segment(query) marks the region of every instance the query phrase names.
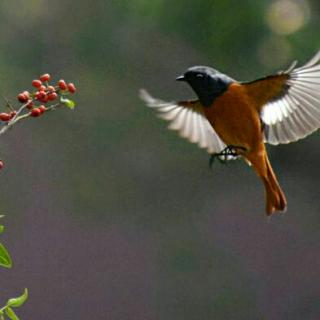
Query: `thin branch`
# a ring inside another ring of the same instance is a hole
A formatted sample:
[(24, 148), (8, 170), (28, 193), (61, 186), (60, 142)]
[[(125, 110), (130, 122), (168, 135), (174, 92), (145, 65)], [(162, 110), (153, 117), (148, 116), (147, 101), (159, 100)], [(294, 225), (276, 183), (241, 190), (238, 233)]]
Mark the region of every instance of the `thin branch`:
[[(4, 125), (0, 131), (0, 136), (4, 134), (10, 129), (18, 122), (27, 118), (30, 117), (31, 113), (32, 112), (24, 113), (23, 112), (29, 103), (29, 100), (28, 102), (21, 106), (14, 117)], [(45, 112), (53, 111), (57, 108), (63, 106), (63, 104), (59, 103), (57, 103), (47, 108)]]

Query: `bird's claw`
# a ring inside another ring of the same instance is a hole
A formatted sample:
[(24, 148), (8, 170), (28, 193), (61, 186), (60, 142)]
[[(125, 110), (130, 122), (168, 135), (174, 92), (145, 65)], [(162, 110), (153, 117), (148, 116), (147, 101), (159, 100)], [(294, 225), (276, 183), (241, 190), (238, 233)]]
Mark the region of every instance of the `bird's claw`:
[(225, 148), (225, 149), (218, 153), (212, 154), (210, 155), (209, 164), (210, 169), (212, 169), (212, 166), (216, 158), (218, 159), (220, 163), (225, 164), (230, 160), (239, 158), (241, 155), (240, 153), (243, 152), (247, 151), (246, 148), (245, 148), (241, 146), (236, 146), (230, 145)]

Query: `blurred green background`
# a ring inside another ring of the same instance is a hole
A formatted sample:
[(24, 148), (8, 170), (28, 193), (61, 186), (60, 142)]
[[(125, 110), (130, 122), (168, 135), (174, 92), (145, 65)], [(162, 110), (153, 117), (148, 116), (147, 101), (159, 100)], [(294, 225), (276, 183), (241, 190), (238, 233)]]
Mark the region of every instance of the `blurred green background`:
[(0, 269), (0, 301), (19, 294), (25, 286), (30, 289), (30, 298), (19, 314), (24, 319), (110, 319), (114, 320), (157, 319), (179, 320), (208, 319), (320, 319), (320, 268), (319, 133), (295, 144), (269, 148), (270, 157), (289, 202), (288, 213), (267, 219), (264, 212), (264, 197), (262, 185), (250, 168), (241, 162), (225, 166), (216, 164), (211, 172), (208, 168), (208, 154), (165, 129), (167, 125), (155, 117), (138, 98), (138, 90), (145, 86), (154, 96), (166, 99), (185, 99), (195, 97), (188, 86), (173, 80), (188, 67), (197, 64), (210, 65), (238, 80), (251, 80), (285, 68), (295, 59), (305, 63), (320, 47), (320, 4), (318, 0), (236, 0), (171, 1), (167, 0), (79, 1), (14, 0), (0, 2), (0, 93), (14, 100), (17, 93), (30, 87), (31, 80), (47, 71), (57, 80), (62, 77), (77, 84), (77, 109), (73, 112), (62, 110), (41, 118), (24, 122), (0, 140), (1, 157), (7, 165), (0, 175), (1, 213), (5, 214), (6, 233), (1, 238), (12, 254), (15, 266), (10, 270)]

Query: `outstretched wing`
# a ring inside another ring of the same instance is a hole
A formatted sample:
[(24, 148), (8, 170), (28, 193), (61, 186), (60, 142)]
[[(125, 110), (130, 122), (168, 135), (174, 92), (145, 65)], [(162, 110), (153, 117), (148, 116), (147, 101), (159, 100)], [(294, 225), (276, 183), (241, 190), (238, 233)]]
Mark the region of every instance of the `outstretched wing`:
[(140, 89), (140, 98), (151, 108), (157, 112), (159, 117), (170, 122), (168, 129), (177, 130), (182, 137), (187, 138), (190, 142), (198, 144), (199, 148), (204, 148), (211, 154), (219, 153), (227, 147), (219, 137), (203, 114), (203, 108), (198, 101), (168, 102), (153, 98), (145, 89)]
[(275, 145), (293, 142), (303, 138), (309, 135), (320, 128), (320, 50), (311, 60), (301, 67), (295, 69), (296, 63), (295, 61), (289, 69), (276, 75), (267, 77), (250, 83), (245, 83), (249, 95), (253, 97), (260, 112), (261, 119), (264, 124), (265, 141)]

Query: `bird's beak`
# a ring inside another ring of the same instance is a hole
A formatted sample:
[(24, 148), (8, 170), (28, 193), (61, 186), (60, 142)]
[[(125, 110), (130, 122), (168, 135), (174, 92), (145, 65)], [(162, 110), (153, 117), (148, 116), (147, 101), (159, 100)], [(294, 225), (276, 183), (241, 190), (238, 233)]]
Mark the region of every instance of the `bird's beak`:
[(180, 77), (179, 75), (176, 79), (176, 81), (185, 81), (186, 80), (184, 76), (185, 75), (181, 75)]

